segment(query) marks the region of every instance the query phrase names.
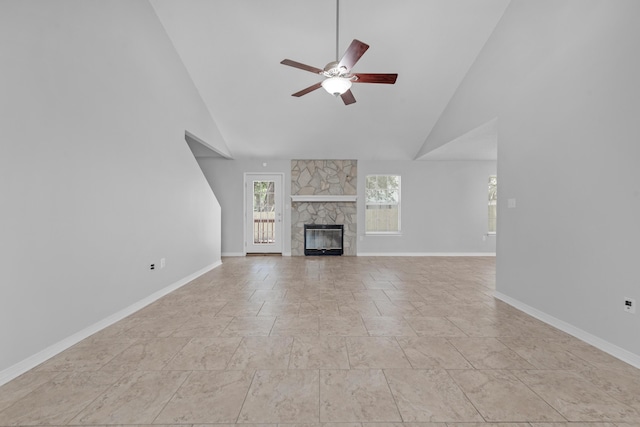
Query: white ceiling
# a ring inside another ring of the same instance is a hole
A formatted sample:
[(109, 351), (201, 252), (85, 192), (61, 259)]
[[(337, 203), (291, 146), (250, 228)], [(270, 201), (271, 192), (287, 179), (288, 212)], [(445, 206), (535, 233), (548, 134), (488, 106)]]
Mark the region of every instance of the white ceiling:
[(348, 106), (320, 89), (298, 98), (289, 95), (322, 80), (318, 75), (279, 64), (286, 58), (320, 68), (335, 58), (336, 28), (336, 1), (330, 0), (150, 0), (232, 153), (235, 158), (309, 158), (414, 159), (431, 130), (502, 15), (510, 0), (341, 0), (340, 5), (340, 56), (355, 37), (371, 46), (354, 68), (354, 72), (399, 73), (396, 85), (356, 84), (352, 87), (357, 103)]

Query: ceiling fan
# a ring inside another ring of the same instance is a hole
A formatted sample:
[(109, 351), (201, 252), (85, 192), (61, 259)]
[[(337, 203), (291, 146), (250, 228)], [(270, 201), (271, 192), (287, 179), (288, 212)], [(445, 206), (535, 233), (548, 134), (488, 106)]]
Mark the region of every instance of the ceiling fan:
[(311, 66), (287, 59), (281, 60), (281, 64), (311, 72), (325, 77), (324, 80), (295, 93), (291, 96), (299, 97), (311, 92), (322, 87), (329, 93), (335, 96), (340, 96), (346, 106), (356, 102), (354, 95), (350, 90), (352, 83), (367, 83), (394, 84), (397, 78), (397, 74), (389, 74), (353, 73), (350, 71), (370, 46), (356, 39), (353, 40), (343, 55), (342, 58), (338, 59), (339, 21), (339, 0), (336, 0), (337, 5), (336, 22), (336, 61), (330, 62), (322, 69)]

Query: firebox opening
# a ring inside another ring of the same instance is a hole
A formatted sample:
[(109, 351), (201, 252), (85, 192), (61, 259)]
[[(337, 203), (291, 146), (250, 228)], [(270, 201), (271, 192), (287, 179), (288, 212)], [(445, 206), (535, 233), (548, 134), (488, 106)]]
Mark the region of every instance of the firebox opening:
[(341, 224), (304, 224), (304, 255), (343, 255), (343, 230), (344, 226)]

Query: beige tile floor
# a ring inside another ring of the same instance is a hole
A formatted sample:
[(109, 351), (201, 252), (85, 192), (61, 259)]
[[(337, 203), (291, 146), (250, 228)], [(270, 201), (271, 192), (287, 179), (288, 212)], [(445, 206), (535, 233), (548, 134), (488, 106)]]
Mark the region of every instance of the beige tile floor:
[(223, 265), (118, 323), (98, 333), (0, 388), (0, 426), (73, 425), (210, 425), (386, 427), (412, 426), (473, 427), (499, 425), (505, 427), (640, 426), (640, 371), (493, 298), (496, 261), (492, 258), (249, 257), (224, 259)]

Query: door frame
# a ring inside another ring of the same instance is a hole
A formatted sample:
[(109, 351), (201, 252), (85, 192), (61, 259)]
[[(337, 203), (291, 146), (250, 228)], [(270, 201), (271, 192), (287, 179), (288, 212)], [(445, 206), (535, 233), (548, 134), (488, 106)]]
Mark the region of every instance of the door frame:
[(285, 255), (284, 235), (285, 219), (285, 174), (280, 172), (245, 172), (243, 175), (243, 240), (242, 244), (244, 257), (247, 255), (248, 238), (247, 233), (248, 223), (247, 225), (248, 215), (247, 197), (248, 187), (248, 178), (255, 175), (264, 176), (279, 176), (281, 180), (281, 191), (282, 193), (280, 201), (282, 216), (281, 226), (279, 228), (279, 235), (275, 235), (282, 242), (280, 254)]

